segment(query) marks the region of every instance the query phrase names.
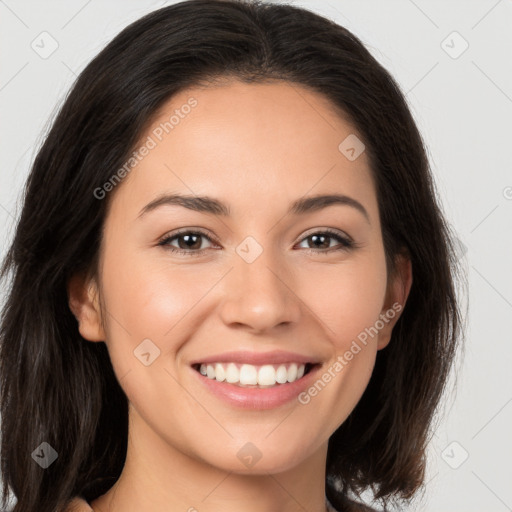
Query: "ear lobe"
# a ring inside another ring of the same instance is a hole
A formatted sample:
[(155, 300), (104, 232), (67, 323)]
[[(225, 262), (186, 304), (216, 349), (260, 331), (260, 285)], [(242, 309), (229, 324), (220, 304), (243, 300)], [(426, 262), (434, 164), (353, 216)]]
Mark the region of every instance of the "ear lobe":
[(396, 256), (396, 271), (394, 276), (389, 281), (383, 308), (381, 311), (381, 316), (384, 326), (379, 332), (377, 349), (380, 350), (386, 347), (389, 343), (391, 339), (392, 330), (402, 313), (409, 295), (413, 280), (412, 271), (412, 264), (408, 253), (402, 253)]
[(79, 324), (79, 333), (86, 339), (90, 341), (105, 341), (105, 334), (101, 324), (101, 312), (98, 300), (98, 288), (94, 279), (88, 279), (84, 273), (77, 273), (70, 278), (67, 285), (68, 299), (68, 304)]

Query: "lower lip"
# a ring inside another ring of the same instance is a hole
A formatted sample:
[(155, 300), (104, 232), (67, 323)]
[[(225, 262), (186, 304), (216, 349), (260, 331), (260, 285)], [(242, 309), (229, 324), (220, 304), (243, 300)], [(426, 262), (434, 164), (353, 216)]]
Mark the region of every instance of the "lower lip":
[(308, 373), (301, 378), (291, 383), (279, 384), (273, 387), (265, 388), (250, 388), (242, 387), (206, 377), (193, 368), (192, 370), (206, 387), (216, 396), (229, 404), (240, 408), (261, 410), (275, 408), (285, 404), (296, 398), (302, 392), (311, 385), (321, 365), (315, 365)]

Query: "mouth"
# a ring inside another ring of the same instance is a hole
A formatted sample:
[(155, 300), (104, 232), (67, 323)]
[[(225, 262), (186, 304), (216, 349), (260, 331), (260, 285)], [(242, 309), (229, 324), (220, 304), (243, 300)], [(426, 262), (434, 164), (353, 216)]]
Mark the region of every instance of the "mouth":
[(303, 378), (317, 367), (322, 365), (318, 363), (306, 363), (296, 362), (273, 364), (254, 365), (250, 364), (243, 364), (231, 362), (211, 362), (209, 363), (196, 363), (192, 365), (192, 368), (206, 378), (215, 381), (224, 383), (243, 388), (258, 388), (262, 389), (278, 387), (298, 381)]

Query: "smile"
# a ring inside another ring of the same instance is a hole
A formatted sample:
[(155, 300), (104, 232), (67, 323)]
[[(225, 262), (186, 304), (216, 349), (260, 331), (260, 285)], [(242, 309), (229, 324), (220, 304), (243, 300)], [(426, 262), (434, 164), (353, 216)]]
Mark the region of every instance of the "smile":
[(241, 364), (230, 362), (217, 362), (213, 363), (200, 363), (193, 365), (194, 369), (210, 380), (214, 380), (242, 387), (267, 388), (294, 382), (300, 379), (309, 372), (313, 365), (310, 363), (299, 363), (265, 364), (261, 365)]

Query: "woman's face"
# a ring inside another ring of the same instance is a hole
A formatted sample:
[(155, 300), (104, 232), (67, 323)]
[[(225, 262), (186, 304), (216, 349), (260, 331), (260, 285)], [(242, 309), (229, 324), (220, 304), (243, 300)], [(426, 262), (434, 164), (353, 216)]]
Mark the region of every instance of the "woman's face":
[[(106, 309), (105, 330), (92, 334), (92, 322), (81, 322), (81, 333), (92, 340), (105, 340), (116, 375), (130, 402), (130, 428), (151, 438), (163, 449), (230, 471), (259, 473), (284, 471), (318, 454), (325, 455), (328, 438), (353, 410), (369, 381), (378, 349), (386, 345), (404, 298), (396, 281), (388, 282), (376, 194), (364, 148), (353, 127), (337, 116), (326, 99), (293, 83), (245, 84), (235, 81), (212, 87), (188, 89), (170, 99), (136, 146), (136, 164), (113, 192), (102, 241), (99, 290)], [(188, 198), (164, 201), (148, 206), (167, 195)], [(323, 196), (341, 196), (336, 200), (311, 199)]]

